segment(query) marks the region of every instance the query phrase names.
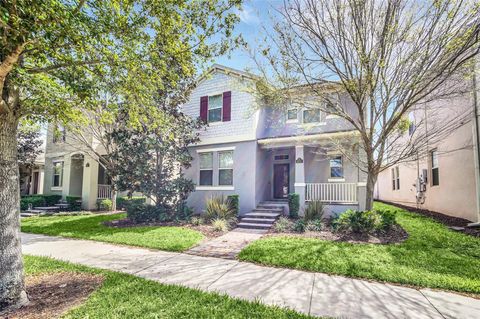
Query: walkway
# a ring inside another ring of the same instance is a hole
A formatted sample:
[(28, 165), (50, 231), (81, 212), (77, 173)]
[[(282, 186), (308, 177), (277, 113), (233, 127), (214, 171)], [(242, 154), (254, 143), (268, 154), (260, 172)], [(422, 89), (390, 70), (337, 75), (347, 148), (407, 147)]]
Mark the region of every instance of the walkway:
[(213, 291), (248, 300), (260, 300), (264, 303), (290, 308), (316, 316), (352, 318), (477, 318), (480, 311), (480, 300), (465, 297), (456, 294), (425, 289), (418, 290), (386, 284), (377, 283), (324, 274), (266, 267), (232, 260), (134, 248), (84, 240), (78, 240), (29, 234), (22, 234), (23, 252), (30, 255), (47, 256), (89, 266), (123, 272), (153, 280), (161, 283), (182, 285), (206, 291)]
[(267, 232), (266, 230), (244, 229), (237, 228), (219, 237), (207, 241), (186, 251), (185, 253), (201, 256), (231, 259), (235, 259), (240, 251), (251, 242), (256, 240), (263, 236)]

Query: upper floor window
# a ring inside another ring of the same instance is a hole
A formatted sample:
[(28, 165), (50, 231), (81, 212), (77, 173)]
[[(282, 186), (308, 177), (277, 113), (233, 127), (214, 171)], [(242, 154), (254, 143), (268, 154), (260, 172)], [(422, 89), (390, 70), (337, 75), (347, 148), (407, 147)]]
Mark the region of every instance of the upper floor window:
[(409, 126), (408, 128), (409, 136), (413, 135), (416, 129), (414, 115), (412, 111), (409, 115)]
[(298, 119), (298, 112), (296, 108), (292, 108), (294, 109), (288, 109), (287, 112), (287, 121), (297, 121)]
[(52, 186), (55, 187), (60, 187), (62, 186), (63, 172), (63, 161), (59, 161), (57, 162), (53, 162), (53, 173)]
[(344, 176), (343, 167), (343, 163), (342, 156), (340, 155), (336, 156), (335, 156), (330, 159), (330, 177), (333, 178), (343, 178)]
[(208, 121), (209, 123), (222, 121), (222, 119), (223, 97), (222, 94), (221, 94), (210, 96), (208, 98)]
[(303, 112), (303, 123), (315, 123), (320, 122), (321, 114), (319, 109), (305, 109)]
[(199, 158), (200, 156), (200, 172), (199, 185), (205, 185), (212, 186), (213, 184), (213, 155), (212, 151), (207, 153), (200, 153)]
[(233, 185), (233, 151), (223, 151), (218, 153), (219, 161), (219, 185)]
[(400, 181), (399, 172), (399, 168), (398, 166), (396, 167), (391, 169), (392, 175), (392, 189), (395, 190), (399, 190), (400, 188)]
[(432, 177), (431, 182), (432, 180), (432, 186), (436, 186), (439, 185), (439, 171), (438, 154), (437, 150), (432, 150), (430, 154), (431, 156), (431, 171)]
[(63, 126), (59, 125), (57, 126), (56, 126), (53, 132), (53, 143), (61, 142), (65, 142), (66, 140), (66, 130)]

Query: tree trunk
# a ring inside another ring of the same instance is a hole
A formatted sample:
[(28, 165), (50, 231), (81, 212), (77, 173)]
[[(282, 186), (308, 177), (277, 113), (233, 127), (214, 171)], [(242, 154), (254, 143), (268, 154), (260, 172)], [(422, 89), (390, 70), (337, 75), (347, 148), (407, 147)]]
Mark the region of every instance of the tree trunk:
[(3, 310), (20, 307), (29, 302), (26, 294), (24, 285), (23, 266), (20, 237), (20, 209), (19, 170), (17, 159), (17, 142), (16, 137), (18, 121), (11, 113), (0, 113), (0, 226), (0, 314)]
[(366, 191), (366, 205), (365, 209), (370, 211), (373, 207), (374, 193), (374, 188), (378, 175), (378, 174), (373, 173), (370, 171), (367, 176)]

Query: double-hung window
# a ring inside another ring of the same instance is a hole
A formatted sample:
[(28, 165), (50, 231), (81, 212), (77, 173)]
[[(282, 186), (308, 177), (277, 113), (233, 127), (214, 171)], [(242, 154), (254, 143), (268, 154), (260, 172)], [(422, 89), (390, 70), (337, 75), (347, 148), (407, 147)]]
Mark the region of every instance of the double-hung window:
[(292, 122), (297, 121), (298, 119), (298, 113), (297, 108), (287, 109), (287, 121)]
[(399, 168), (398, 166), (396, 167), (391, 169), (392, 177), (392, 189), (395, 190), (399, 190), (400, 188), (400, 181), (399, 172)]
[(432, 180), (432, 186), (435, 186), (439, 185), (439, 171), (438, 154), (437, 150), (432, 150), (430, 156), (431, 154), (431, 171), (432, 177), (431, 182)]
[(233, 151), (222, 151), (218, 153), (219, 163), (219, 185), (223, 186), (226, 185), (230, 186), (233, 185)]
[(200, 170), (199, 185), (206, 186), (212, 186), (213, 184), (213, 155), (212, 151), (207, 153), (200, 153)]
[(320, 122), (321, 116), (320, 109), (305, 109), (303, 112), (303, 123), (316, 123)]
[(223, 101), (223, 97), (222, 93), (217, 95), (209, 96), (208, 99), (208, 121), (209, 123), (222, 121), (222, 113)]
[(343, 162), (342, 157), (343, 156), (340, 155), (330, 158), (330, 177), (333, 178), (342, 178), (344, 177), (343, 166)]
[(53, 175), (52, 186), (55, 187), (60, 187), (62, 186), (63, 172), (63, 161), (58, 161), (53, 163)]

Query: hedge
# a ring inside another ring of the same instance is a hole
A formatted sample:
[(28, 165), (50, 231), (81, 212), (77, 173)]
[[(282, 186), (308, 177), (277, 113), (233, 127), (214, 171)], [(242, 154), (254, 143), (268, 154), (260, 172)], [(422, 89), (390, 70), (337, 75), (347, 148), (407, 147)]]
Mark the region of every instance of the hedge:
[(80, 210), (81, 208), (81, 197), (75, 196), (66, 196), (66, 201), (69, 205), (69, 210), (74, 211)]
[(20, 207), (22, 211), (28, 210), (29, 203), (30, 204), (32, 204), (32, 208), (36, 207), (45, 206), (53, 206), (57, 203), (58, 203), (62, 196), (60, 195), (26, 195), (28, 196), (23, 196), (20, 201)]
[(289, 196), (288, 197), (289, 213), (290, 217), (294, 218), (298, 217), (299, 208), (300, 208), (299, 194), (295, 193), (291, 193), (287, 195)]
[(235, 195), (237, 194), (233, 195), (228, 195), (227, 197), (230, 201), (233, 208), (234, 206), (236, 213), (237, 217), (239, 213), (239, 195)]
[(146, 197), (138, 196), (134, 196), (130, 198), (127, 196), (123, 196), (121, 197), (117, 197), (116, 202), (117, 210), (126, 209), (129, 204), (132, 203), (138, 204), (142, 204), (146, 202)]

